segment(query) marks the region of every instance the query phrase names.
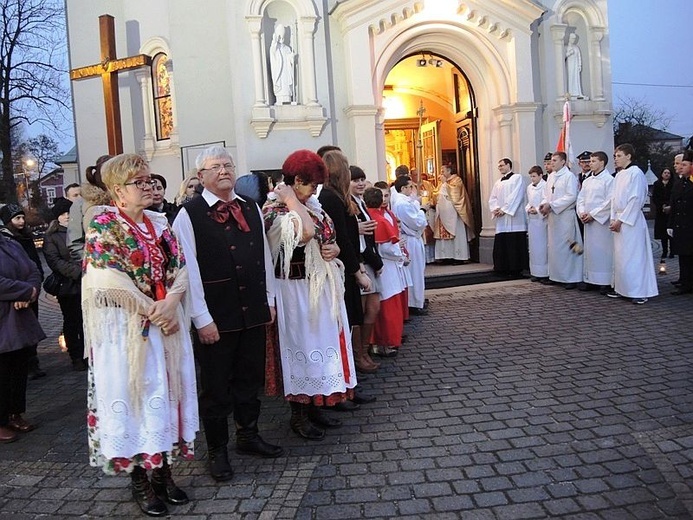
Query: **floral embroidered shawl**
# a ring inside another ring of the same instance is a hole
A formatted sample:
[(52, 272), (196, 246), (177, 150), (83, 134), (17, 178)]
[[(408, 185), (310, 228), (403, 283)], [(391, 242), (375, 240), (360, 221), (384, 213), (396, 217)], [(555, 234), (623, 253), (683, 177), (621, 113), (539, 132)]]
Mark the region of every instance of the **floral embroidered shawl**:
[[(142, 392), (142, 374), (151, 323), (147, 317), (149, 309), (154, 302), (154, 285), (151, 273), (151, 259), (147, 248), (130, 229), (127, 223), (114, 207), (99, 207), (86, 233), (82, 286), (82, 306), (84, 318), (85, 342), (88, 355), (92, 355), (92, 338), (100, 337), (108, 326), (108, 316), (123, 315), (109, 312), (114, 309), (127, 311), (127, 342), (130, 371), (130, 389), (134, 397), (140, 396)], [(171, 231), (164, 216), (153, 212), (144, 211), (154, 225), (159, 244), (166, 258), (164, 268), (164, 284), (169, 294), (187, 292), (188, 276), (183, 253)], [(180, 395), (180, 382), (174, 375), (179, 374), (178, 367), (179, 354), (182, 347), (182, 334), (188, 334), (187, 318), (180, 312), (180, 331), (164, 338), (168, 372), (171, 379), (171, 391), (176, 398)], [(137, 403), (139, 399), (132, 399)]]

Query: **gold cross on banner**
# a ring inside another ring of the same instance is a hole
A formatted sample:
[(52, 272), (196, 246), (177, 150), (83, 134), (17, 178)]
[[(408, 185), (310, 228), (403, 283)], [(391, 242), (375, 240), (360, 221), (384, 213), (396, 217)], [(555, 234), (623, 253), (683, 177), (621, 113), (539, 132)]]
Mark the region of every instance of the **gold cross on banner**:
[(114, 21), (113, 16), (105, 14), (99, 17), (99, 26), (101, 57), (100, 63), (71, 70), (70, 75), (71, 80), (80, 80), (98, 76), (102, 77), (109, 154), (116, 155), (123, 152), (118, 81), (118, 72), (135, 69), (151, 65), (152, 60), (150, 56), (143, 54), (117, 59), (116, 52)]

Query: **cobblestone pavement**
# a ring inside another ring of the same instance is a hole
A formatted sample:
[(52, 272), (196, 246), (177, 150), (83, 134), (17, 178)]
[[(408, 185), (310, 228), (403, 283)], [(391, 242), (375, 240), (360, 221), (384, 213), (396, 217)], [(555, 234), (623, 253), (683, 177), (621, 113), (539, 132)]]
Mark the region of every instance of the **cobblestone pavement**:
[[(662, 295), (641, 306), (589, 293), (547, 287), (524, 280), (430, 292), (430, 313), (407, 324), (408, 339), (398, 358), (384, 361), (378, 374), (361, 378), (364, 388), (378, 393), (378, 402), (339, 416), (345, 424), (321, 442), (300, 441), (288, 428), (288, 408), (278, 399), (265, 399), (261, 427), (267, 439), (283, 444), (288, 454), (281, 459), (263, 460), (232, 454), (236, 475), (230, 483), (216, 484), (207, 474), (204, 442), (198, 442), (197, 460), (174, 467), (178, 482), (193, 497), (190, 505), (170, 508), (175, 518), (266, 519), (446, 518), (511, 520), (552, 517), (583, 519), (693, 519), (693, 331), (689, 317), (693, 296), (670, 296), (671, 282), (677, 275), (675, 260), (668, 260), (669, 274), (658, 278)], [(39, 423), (39, 428), (12, 444), (0, 445), (0, 518), (138, 517), (125, 477), (108, 477), (88, 466), (85, 421), (85, 374), (71, 371), (67, 355), (59, 351), (56, 340), (60, 327), (58, 305), (43, 298), (41, 316), (49, 338), (40, 345), (40, 356), (49, 376), (29, 384), (27, 417)]]

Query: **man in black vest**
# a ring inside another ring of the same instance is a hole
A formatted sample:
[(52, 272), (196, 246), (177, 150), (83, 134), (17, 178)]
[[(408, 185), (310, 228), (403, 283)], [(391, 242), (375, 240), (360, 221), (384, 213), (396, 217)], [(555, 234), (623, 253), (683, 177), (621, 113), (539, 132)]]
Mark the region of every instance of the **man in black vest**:
[(185, 204), (178, 214), (173, 227), (185, 254), (190, 281), (191, 317), (195, 329), (194, 338), (195, 355), (200, 367), (200, 413), (208, 445), (210, 472), (215, 481), (224, 481), (232, 478), (233, 472), (228, 460), (228, 415), (233, 411), (236, 427), (236, 451), (267, 457), (277, 457), (283, 454), (283, 448), (266, 443), (259, 435), (257, 423), (260, 411), (258, 393), (264, 385), (265, 345), (265, 325), (274, 319), (274, 279), (271, 268), (271, 258), (265, 237), (262, 216), (255, 202), (238, 197), (235, 192), (235, 166), (232, 158), (224, 148), (215, 146), (203, 150), (196, 160), (199, 178), (204, 188), (202, 195)]

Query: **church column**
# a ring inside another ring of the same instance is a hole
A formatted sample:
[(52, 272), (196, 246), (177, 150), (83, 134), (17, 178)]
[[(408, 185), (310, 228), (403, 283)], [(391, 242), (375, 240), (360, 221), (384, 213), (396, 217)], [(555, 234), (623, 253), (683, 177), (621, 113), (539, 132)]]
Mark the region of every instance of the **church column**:
[(314, 49), (314, 34), (316, 22), (314, 17), (301, 17), (299, 29), (301, 37), (301, 46), (299, 49), (299, 67), (302, 87), (301, 92), (303, 99), (299, 97), (298, 102), (311, 106), (318, 105), (316, 83)]
[(368, 175), (376, 177), (380, 180), (384, 180), (384, 176), (380, 173), (385, 171), (384, 137), (382, 133), (382, 123), (379, 114), (379, 108), (373, 105), (351, 105), (343, 110), (348, 119), (353, 142), (353, 149), (347, 152), (352, 163), (361, 166)]
[(591, 50), (589, 56), (591, 69), (592, 97), (595, 101), (605, 101), (602, 68), (602, 55), (601, 42), (605, 34), (605, 29), (598, 27), (589, 28)]
[(178, 146), (179, 144), (178, 125), (176, 95), (173, 62), (169, 57), (165, 64), (166, 70), (169, 77), (169, 84), (171, 100), (172, 128), (169, 138), (171, 146)]
[(564, 100), (567, 89), (565, 78), (564, 46), (565, 40), (565, 36), (568, 26), (564, 24), (557, 24), (550, 27), (554, 44), (555, 66), (556, 90), (557, 88), (556, 100)]
[(153, 101), (151, 93), (151, 74), (149, 69), (135, 71), (136, 78), (140, 85), (143, 108), (143, 116), (145, 133), (142, 140), (142, 147), (146, 155), (150, 159), (154, 149), (154, 139), (152, 123), (153, 119), (152, 105)]
[(251, 42), (253, 65), (254, 88), (255, 106), (266, 106), (265, 92), (263, 74), (263, 70), (262, 37), (261, 28), (262, 16), (246, 16), (246, 20), (248, 24), (251, 35)]

